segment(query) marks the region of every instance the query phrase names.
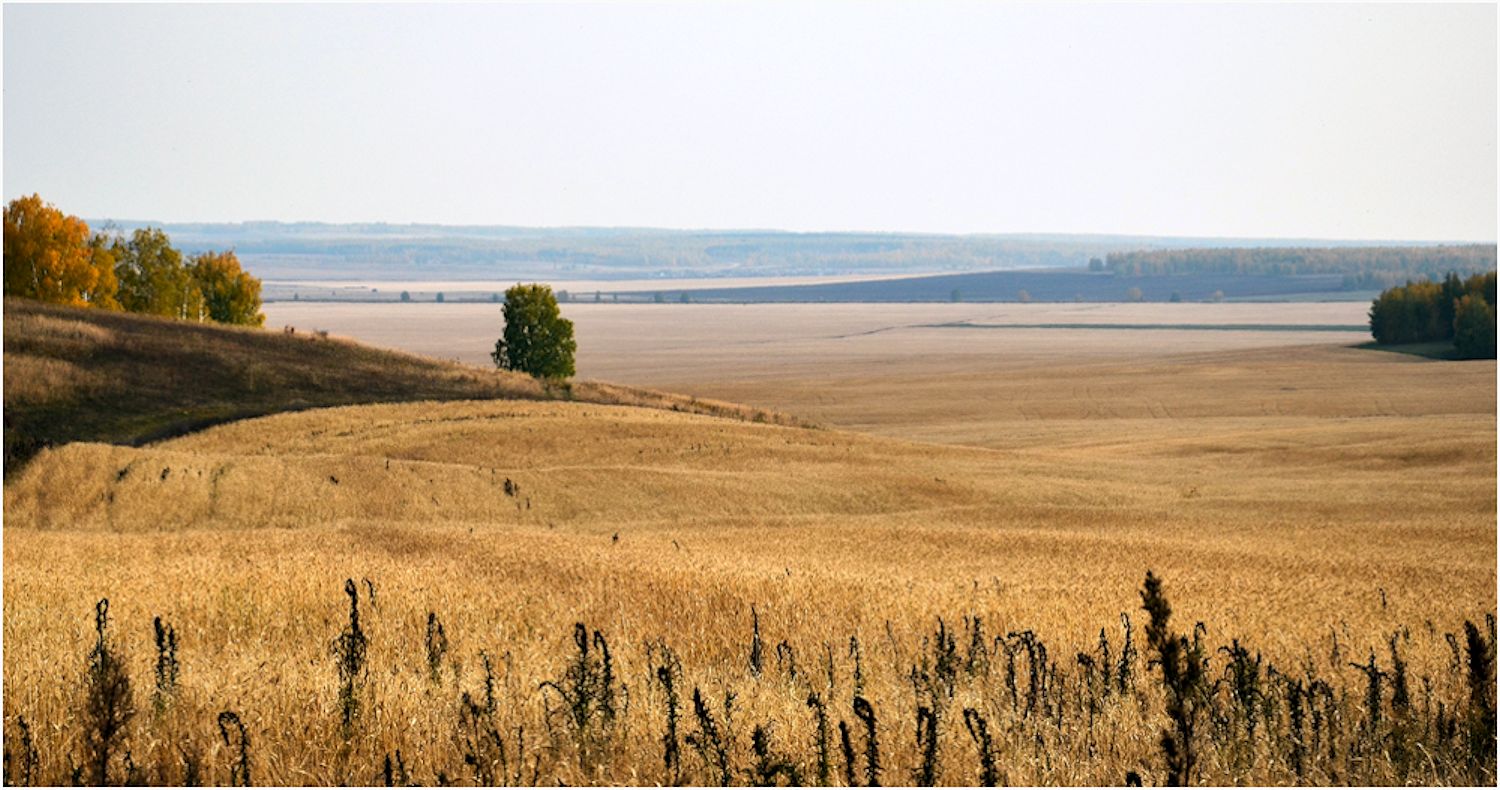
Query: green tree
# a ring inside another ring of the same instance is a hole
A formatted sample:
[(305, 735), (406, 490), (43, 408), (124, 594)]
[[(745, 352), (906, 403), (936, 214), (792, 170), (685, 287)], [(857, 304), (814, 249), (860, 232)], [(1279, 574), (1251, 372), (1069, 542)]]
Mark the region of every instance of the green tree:
[(1456, 272), (1448, 272), (1441, 284), (1441, 289), (1436, 300), (1437, 320), (1446, 330), (1454, 326), (1456, 302), (1467, 292), (1463, 281)]
[(1454, 308), (1454, 343), (1458, 356), (1465, 359), (1496, 359), (1496, 315), (1494, 305), (1488, 304), (1480, 294), (1466, 294), (1456, 300)]
[(403, 290), (400, 294), (399, 298), (401, 302), (411, 302), (411, 296), (409, 291)]
[(575, 374), (574, 357), (576, 349), (572, 321), (561, 317), (557, 301), (549, 286), (537, 284), (525, 285), (518, 284), (506, 291), (503, 312), (505, 323), (503, 335), (497, 342), (492, 357), (497, 367), (526, 373), (541, 379), (566, 379)]
[(1369, 314), (1372, 335), (1378, 344), (1414, 343), (1448, 339), (1453, 333), (1453, 309), (1451, 305), (1444, 311), (1442, 305), (1446, 298), (1444, 285), (1435, 281), (1409, 281), (1403, 286), (1392, 287), (1381, 293), (1372, 304)]
[(209, 318), (220, 323), (256, 326), (264, 325), (265, 316), (261, 312), (261, 281), (243, 271), (234, 251), (220, 253), (206, 252), (192, 258), (190, 272), (202, 295), (203, 304)]
[(112, 248), (115, 259), (115, 271), (119, 286), (119, 301), (126, 311), (197, 320), (206, 318), (201, 290), (183, 261), (180, 251), (171, 246), (170, 239), (161, 229), (144, 228), (135, 230), (129, 240), (116, 239)]
[(1497, 307), (1497, 272), (1492, 271), (1487, 273), (1474, 275), (1465, 281), (1465, 292), (1483, 297), (1486, 302), (1492, 307)]

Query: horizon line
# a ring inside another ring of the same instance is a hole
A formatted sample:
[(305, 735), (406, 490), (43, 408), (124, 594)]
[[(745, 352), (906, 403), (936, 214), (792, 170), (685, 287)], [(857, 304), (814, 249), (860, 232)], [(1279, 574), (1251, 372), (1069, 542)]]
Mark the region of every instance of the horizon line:
[(1383, 246), (1405, 244), (1438, 245), (1497, 245), (1497, 239), (1476, 239), (1366, 238), (1305, 235), (1248, 235), (1086, 231), (988, 231), (960, 232), (848, 229), (794, 230), (765, 227), (682, 227), (639, 225), (600, 225), (578, 224), (556, 225), (527, 225), (374, 220), (353, 221), (252, 219), (246, 220), (193, 220), (179, 221), (152, 219), (102, 218), (80, 218), (90, 225), (123, 224), (154, 227), (185, 226), (319, 225), (333, 227), (369, 226), (453, 229), (504, 229), (563, 232), (574, 231), (644, 232), (690, 234), (770, 234), (796, 236), (841, 235), (950, 238), (1059, 237), (1106, 239), (1111, 238), (1220, 241), (1283, 241), (1337, 243), (1369, 243)]

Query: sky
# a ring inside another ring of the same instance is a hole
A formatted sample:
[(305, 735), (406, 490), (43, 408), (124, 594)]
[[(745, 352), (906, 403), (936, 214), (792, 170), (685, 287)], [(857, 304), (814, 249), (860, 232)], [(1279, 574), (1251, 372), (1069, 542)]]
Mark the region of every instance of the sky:
[(6, 201), (33, 192), (75, 216), (172, 222), (253, 220), (985, 233), (1052, 232), (1206, 236), (1495, 241), (1497, 234), (1496, 5), (1229, 5), (869, 4), (799, 2), (406, 6), (15, 5), (3, 7), (3, 188)]

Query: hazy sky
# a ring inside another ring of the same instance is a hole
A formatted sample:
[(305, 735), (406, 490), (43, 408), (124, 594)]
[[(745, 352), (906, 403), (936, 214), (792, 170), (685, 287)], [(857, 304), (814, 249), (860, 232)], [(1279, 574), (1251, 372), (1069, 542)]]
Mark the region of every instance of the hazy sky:
[(1496, 236), (1496, 6), (823, 5), (803, 2), (785, 5), (61, 6), (4, 6), (4, 198), (35, 192), (79, 216), (186, 221), (254, 219), (960, 232), (1095, 232), (1192, 235), (1494, 240)]

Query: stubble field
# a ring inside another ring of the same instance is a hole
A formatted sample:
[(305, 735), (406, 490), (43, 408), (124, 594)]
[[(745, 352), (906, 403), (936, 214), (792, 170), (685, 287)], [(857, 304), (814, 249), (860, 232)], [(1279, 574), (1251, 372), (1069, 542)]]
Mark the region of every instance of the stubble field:
[[(30, 721), (40, 778), (61, 783), (85, 759), (83, 687), (99, 598), (110, 598), (108, 635), (128, 666), (139, 705), (125, 741), (144, 778), (178, 782), (194, 760), (208, 782), (230, 782), (240, 739), (214, 722), (227, 709), (245, 724), (254, 783), (383, 783), (387, 758), (413, 782), (671, 783), (868, 781), (868, 723), (876, 718), (881, 782), (1119, 784), (1133, 771), (1149, 783), (1170, 777), (1160, 731), (1174, 727), (1138, 594), (1148, 569), (1165, 581), (1173, 631), (1203, 644), (1211, 675), (1198, 690), (1194, 782), (1493, 782), (1494, 756), (1474, 758), (1473, 656), (1493, 662), (1496, 555), (1495, 363), (1447, 363), (1331, 345), (1329, 332), (932, 327), (913, 324), (1005, 321), (969, 305), (950, 314), (867, 327), (867, 317), (827, 313), (800, 326), (730, 314), (629, 332), (637, 311), (579, 323), (582, 374), (793, 412), (824, 424), (814, 431), (623, 407), (507, 401), (350, 407), (258, 418), (138, 449), (80, 444), (44, 452), (5, 489), (5, 706)], [(154, 707), (153, 616), (176, 628), (181, 676)], [(367, 655), (345, 684), (335, 642), (351, 628), (344, 580), (354, 580)], [(1217, 306), (1225, 324), (1318, 323), (1264, 306)], [(1146, 323), (1126, 306), (1102, 323)], [(115, 752), (108, 776), (125, 777), (124, 752)], [(588, 626), (581, 658), (573, 623)], [(439, 651), (428, 612), (444, 625)]]

